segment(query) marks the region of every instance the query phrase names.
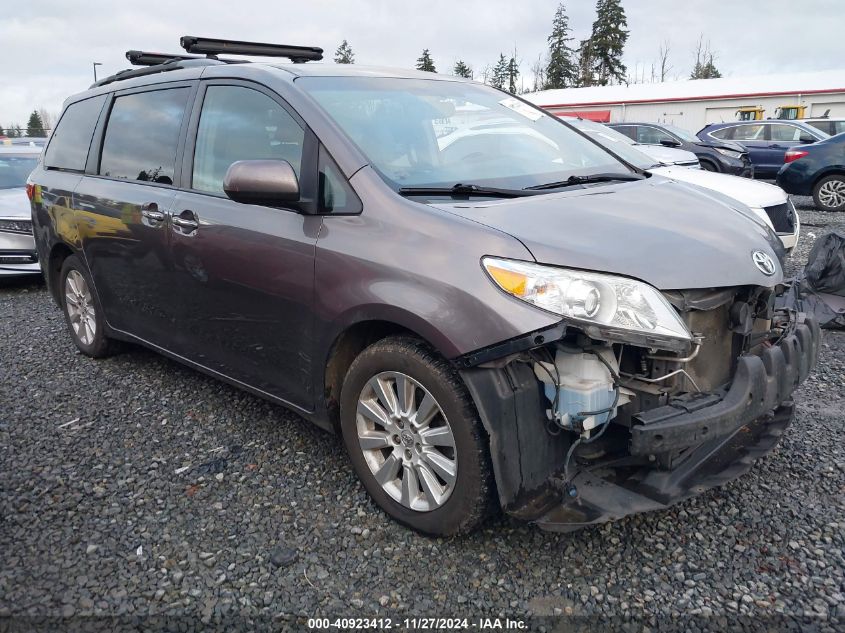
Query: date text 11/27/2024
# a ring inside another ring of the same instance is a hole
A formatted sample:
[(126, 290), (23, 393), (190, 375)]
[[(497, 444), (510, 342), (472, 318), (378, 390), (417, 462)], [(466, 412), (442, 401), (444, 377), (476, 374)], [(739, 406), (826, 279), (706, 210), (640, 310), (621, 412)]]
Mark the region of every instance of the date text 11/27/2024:
[(433, 631), (466, 630), (525, 630), (527, 626), (524, 620), (505, 618), (449, 618), (427, 617), (399, 618), (379, 617), (377, 618), (309, 618), (307, 622), (308, 628), (314, 630), (383, 630), (418, 631), (429, 630)]

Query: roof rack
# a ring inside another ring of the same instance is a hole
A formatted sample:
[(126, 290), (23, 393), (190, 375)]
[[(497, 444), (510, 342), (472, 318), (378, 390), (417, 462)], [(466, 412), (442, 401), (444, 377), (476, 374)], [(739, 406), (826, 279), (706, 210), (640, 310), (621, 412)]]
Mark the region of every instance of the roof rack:
[(174, 60), (183, 60), (203, 59), (202, 56), (178, 54), (172, 54), (151, 52), (135, 50), (128, 50), (125, 54), (128, 61), (135, 66), (152, 66), (168, 62)]
[(212, 59), (199, 57), (190, 59), (171, 59), (161, 63), (140, 68), (132, 68), (123, 70), (95, 82), (88, 88), (92, 88), (131, 78), (198, 66), (219, 65), (227, 62)]
[(318, 47), (310, 47), (263, 43), (187, 36), (183, 36), (180, 40), (180, 45), (189, 53), (195, 53), (213, 56), (218, 54), (281, 57), (287, 58), (296, 63), (323, 60), (323, 49)]

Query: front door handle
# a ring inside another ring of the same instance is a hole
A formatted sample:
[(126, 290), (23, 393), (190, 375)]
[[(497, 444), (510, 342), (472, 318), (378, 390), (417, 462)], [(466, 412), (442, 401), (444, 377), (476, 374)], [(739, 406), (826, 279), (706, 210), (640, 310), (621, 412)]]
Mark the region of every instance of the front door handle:
[(153, 222), (161, 222), (167, 217), (163, 212), (159, 211), (156, 203), (152, 202), (141, 205), (141, 216)]
[(180, 233), (189, 234), (196, 232), (199, 226), (199, 220), (195, 213), (189, 210), (183, 210), (180, 214), (171, 216), (171, 221), (174, 227), (178, 227)]

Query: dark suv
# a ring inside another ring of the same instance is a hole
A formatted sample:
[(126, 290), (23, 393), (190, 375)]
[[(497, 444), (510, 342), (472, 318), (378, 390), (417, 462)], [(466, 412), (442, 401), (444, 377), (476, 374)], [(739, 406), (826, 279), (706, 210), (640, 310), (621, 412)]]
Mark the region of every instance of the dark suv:
[(745, 177), (753, 177), (754, 172), (747, 150), (740, 145), (729, 141), (698, 138), (688, 131), (670, 124), (652, 123), (625, 122), (608, 124), (613, 128), (631, 138), (638, 143), (649, 145), (659, 145), (681, 149), (694, 153), (698, 158), (702, 169), (710, 171)]
[[(430, 73), (315, 64), (240, 63), (169, 56), (156, 65), (115, 75), (70, 98), (29, 187), (40, 263), (76, 346), (91, 358), (108, 355), (118, 340), (137, 343), (289, 408), (342, 436), (354, 468), (372, 498), (396, 520), (428, 534), (451, 534), (471, 529), (496, 507), (548, 529), (568, 530), (641, 511), (659, 509), (738, 476), (773, 446), (793, 417), (792, 392), (815, 364), (820, 331), (810, 317), (773, 307), (784, 287), (779, 238), (746, 208), (719, 194), (642, 172), (568, 125), (516, 97), (480, 84)], [(182, 38), (188, 52), (319, 58), (319, 50)]]

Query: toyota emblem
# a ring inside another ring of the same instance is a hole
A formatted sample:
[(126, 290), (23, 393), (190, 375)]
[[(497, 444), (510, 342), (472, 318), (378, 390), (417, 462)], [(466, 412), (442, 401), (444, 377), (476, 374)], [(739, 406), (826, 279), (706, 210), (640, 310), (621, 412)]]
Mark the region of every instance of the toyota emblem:
[(776, 271), (776, 265), (771, 256), (762, 251), (757, 250), (752, 252), (752, 259), (757, 268), (764, 274), (768, 276), (774, 275)]

